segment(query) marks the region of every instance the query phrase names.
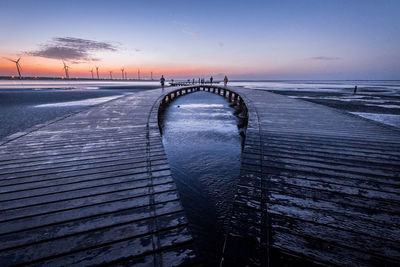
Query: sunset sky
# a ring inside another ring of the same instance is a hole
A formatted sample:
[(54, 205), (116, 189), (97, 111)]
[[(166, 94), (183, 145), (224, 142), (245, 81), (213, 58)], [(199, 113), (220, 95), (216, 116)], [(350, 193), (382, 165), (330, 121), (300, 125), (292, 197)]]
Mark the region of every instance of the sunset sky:
[(396, 0), (345, 0), (291, 1), (287, 0), (267, 1), (74, 1), (16, 1), (0, 0), (0, 75), (17, 75), (15, 64), (3, 57), (15, 59), (21, 56), (22, 74), (28, 76), (63, 76), (63, 58), (71, 68), (71, 77), (90, 77), (90, 69), (99, 66), (100, 77), (108, 77), (110, 70), (116, 78), (121, 75), (120, 69), (124, 67), (129, 77), (136, 78), (138, 67), (143, 77), (149, 77), (151, 72), (157, 77), (163, 74), (169, 77), (184, 78), (214, 75), (220, 77), (225, 74), (234, 79), (400, 79), (400, 1)]

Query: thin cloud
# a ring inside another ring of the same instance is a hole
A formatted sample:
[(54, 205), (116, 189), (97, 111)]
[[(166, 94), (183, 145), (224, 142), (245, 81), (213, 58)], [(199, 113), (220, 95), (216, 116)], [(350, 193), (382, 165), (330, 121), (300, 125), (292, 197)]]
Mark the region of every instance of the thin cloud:
[(196, 32), (192, 30), (187, 27), (184, 27), (182, 30), (182, 32), (190, 36), (191, 37), (196, 40), (200, 39), (200, 37), (197, 32)]
[(339, 60), (341, 59), (339, 57), (335, 57), (321, 56), (318, 56), (314, 57), (308, 58), (308, 60), (313, 60), (324, 61)]
[(50, 43), (42, 45), (40, 49), (35, 51), (27, 52), (29, 55), (47, 58), (71, 60), (76, 62), (83, 61), (96, 61), (100, 59), (93, 57), (93, 53), (100, 51), (109, 51), (113, 52), (117, 51), (117, 47), (114, 44), (106, 42), (101, 42), (85, 39), (69, 37), (57, 37), (52, 39)]
[(224, 47), (225, 44), (222, 42), (218, 42), (218, 46), (220, 47)]
[(190, 37), (193, 39), (197, 40), (201, 39), (201, 36), (189, 26), (188, 25), (188, 24), (181, 21), (176, 20), (174, 15), (170, 14), (171, 19), (172, 17), (171, 23), (177, 26), (180, 31), (181, 29), (181, 32)]

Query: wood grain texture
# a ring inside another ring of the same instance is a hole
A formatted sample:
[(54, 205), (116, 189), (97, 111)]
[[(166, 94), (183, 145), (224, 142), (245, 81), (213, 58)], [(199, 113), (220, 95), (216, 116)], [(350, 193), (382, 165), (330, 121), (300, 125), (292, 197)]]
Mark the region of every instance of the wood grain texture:
[(128, 95), (49, 122), (5, 138), (2, 142), (0, 153), (0, 261), (2, 266), (15, 265), (58, 265), (139, 264), (161, 266), (195, 264), (197, 260), (187, 222), (170, 170), (156, 122), (160, 97), (168, 92), (158, 89)]
[(400, 263), (400, 130), (370, 121), (327, 107), (259, 90), (236, 89), (230, 88), (243, 98), (249, 110), (249, 126), (242, 158), (241, 174), (222, 260), (223, 266), (237, 265), (276, 266), (286, 264), (357, 266), (393, 266)]

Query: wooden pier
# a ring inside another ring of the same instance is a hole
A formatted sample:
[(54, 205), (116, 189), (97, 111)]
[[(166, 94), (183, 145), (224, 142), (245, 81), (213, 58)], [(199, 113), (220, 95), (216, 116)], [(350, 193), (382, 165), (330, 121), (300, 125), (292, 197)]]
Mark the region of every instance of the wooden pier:
[(400, 263), (400, 131), (331, 108), (262, 91), (199, 84), (190, 86), (151, 90), (128, 95), (5, 138), (0, 145), (0, 262), (4, 265), (82, 265), (112, 264), (155, 266), (191, 265), (199, 263), (185, 215), (169, 169), (158, 126), (158, 114), (161, 107), (180, 96), (202, 90), (221, 95), (242, 108), (248, 120), (240, 177), (224, 248), (221, 248), (221, 266), (274, 266), (281, 262), (333, 265), (395, 265)]
[(283, 262), (290, 266), (309, 266), (314, 264), (348, 266), (394, 266), (400, 264), (400, 131), (392, 127), (366, 120), (341, 111), (312, 103), (258, 90), (236, 89), (247, 105), (249, 116), (246, 143), (242, 156), (241, 175), (234, 204), (230, 229), (227, 235), (222, 262), (222, 266), (244, 265), (281, 266)]
[(196, 257), (186, 219), (170, 171), (160, 136), (157, 118), (158, 108), (155, 104), (162, 90), (153, 90), (129, 95), (11, 136), (2, 142), (0, 155), (0, 266), (19, 265), (42, 265), (57, 266), (111, 264), (166, 266), (195, 263)]
[(192, 86), (196, 85), (197, 86), (210, 85), (214, 85), (219, 84), (218, 80), (217, 82), (213, 81), (214, 82), (206, 81), (202, 82), (204, 83), (199, 83), (198, 81), (192, 82), (194, 81), (187, 81), (185, 82), (170, 82), (169, 84), (174, 87), (179, 86)]

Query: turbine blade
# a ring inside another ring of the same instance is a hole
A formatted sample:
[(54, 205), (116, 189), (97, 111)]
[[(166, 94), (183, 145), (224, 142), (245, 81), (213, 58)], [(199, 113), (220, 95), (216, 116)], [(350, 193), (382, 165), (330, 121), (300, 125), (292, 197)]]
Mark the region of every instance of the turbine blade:
[(3, 58), (15, 63), (16, 63), (16, 61), (7, 57), (3, 57)]

